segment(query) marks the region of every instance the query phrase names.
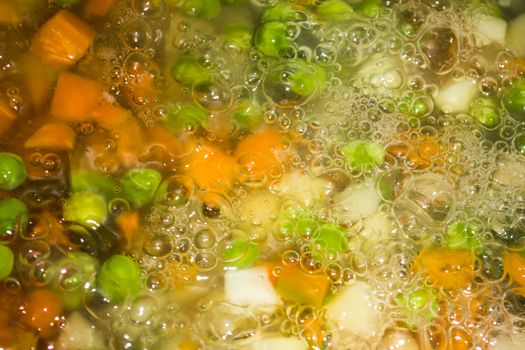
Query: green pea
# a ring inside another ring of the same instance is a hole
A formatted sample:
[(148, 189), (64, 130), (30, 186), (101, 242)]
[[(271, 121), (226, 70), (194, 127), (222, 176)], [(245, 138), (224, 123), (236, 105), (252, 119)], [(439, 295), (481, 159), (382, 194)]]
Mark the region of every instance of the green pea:
[(461, 221), (460, 221), (450, 226), (447, 230), (446, 244), (449, 249), (456, 249), (461, 250), (470, 249), (474, 249), (480, 246), (482, 239), (480, 230), (474, 226), (473, 226)]
[(291, 89), (295, 93), (301, 96), (310, 96), (322, 85), (326, 82), (326, 77), (324, 69), (317, 65), (312, 63), (308, 63), (300, 60), (297, 60), (290, 70), (290, 73), (287, 79)]
[(294, 4), (289, 2), (279, 2), (278, 4), (265, 10), (261, 18), (262, 23), (273, 21), (282, 21), (280, 22), (296, 21), (301, 19), (301, 15), (300, 12), (301, 8)]
[(514, 145), (519, 153), (522, 155), (525, 155), (525, 134), (518, 134), (514, 139)]
[(129, 296), (134, 296), (141, 290), (142, 286), (141, 270), (135, 261), (126, 256), (120, 255), (114, 255), (104, 262), (97, 277), (97, 285), (103, 295), (112, 302), (119, 303), (125, 300)]
[(250, 129), (258, 125), (262, 122), (262, 109), (259, 103), (254, 99), (239, 99), (235, 104), (233, 108), (232, 119), (237, 126), (241, 129)]
[(170, 72), (173, 79), (179, 83), (184, 86), (191, 86), (195, 83), (209, 80), (211, 72), (206, 68), (193, 56), (189, 54), (187, 54), (180, 57), (172, 66)]
[(4, 241), (4, 242), (12, 240), (17, 232), (21, 231), (25, 231), (28, 223), (28, 207), (21, 201), (14, 198), (8, 198), (0, 200), (0, 241)]
[(349, 246), (348, 241), (346, 237), (346, 232), (343, 228), (338, 225), (332, 224), (323, 224), (319, 229), (319, 233), (316, 239), (316, 243), (321, 243), (326, 249), (333, 250), (337, 252), (343, 252), (348, 250)]
[(193, 128), (197, 126), (205, 126), (207, 122), (208, 115), (208, 111), (204, 108), (197, 104), (193, 103), (191, 104), (187, 104), (170, 109), (168, 112), (167, 118), (163, 121), (164, 125), (172, 132), (177, 133), (188, 128)]
[(237, 6), (242, 5), (248, 2), (248, 0), (222, 0), (223, 3), (228, 5)]
[(359, 4), (354, 5), (354, 9), (355, 11), (363, 14), (369, 17), (374, 17), (382, 10), (384, 6), (381, 0), (363, 0), (358, 3)]
[(11, 249), (8, 247), (4, 245), (0, 245), (0, 281), (6, 279), (11, 273), (13, 269), (14, 261), (14, 255)]
[(494, 127), (500, 124), (501, 118), (498, 111), (498, 107), (496, 101), (490, 98), (486, 97), (480, 97), (473, 101), (469, 109), (470, 114), (476, 118), (481, 124), (487, 127)]
[(374, 142), (369, 142), (361, 140), (355, 140), (344, 146), (341, 150), (342, 155), (345, 157), (350, 167), (356, 169), (365, 170), (369, 168), (373, 165), (378, 165), (382, 163), (384, 159), (385, 153), (384, 149), (378, 144)]
[(505, 91), (503, 95), (502, 100), (503, 105), (512, 117), (521, 122), (525, 121), (525, 78), (521, 78), (508, 87)]
[(87, 170), (78, 170), (72, 172), (71, 179), (71, 192), (90, 192), (99, 194), (103, 196), (107, 201), (111, 200), (114, 196), (114, 191), (118, 184), (113, 180), (105, 175), (95, 171)]
[(237, 23), (233, 23), (224, 28), (223, 35), (227, 46), (239, 50), (245, 50), (251, 48), (251, 42), (253, 34), (253, 30), (248, 25)]
[(0, 190), (10, 190), (14, 189), (22, 184), (26, 180), (27, 176), (27, 172), (24, 164), (21, 158), (17, 155), (13, 153), (7, 152), (0, 152)]
[(288, 32), (286, 24), (279, 21), (271, 21), (262, 24), (257, 30), (255, 34), (255, 39), (254, 39), (256, 48), (265, 55), (275, 57), (283, 56), (289, 53), (293, 48), (291, 39), (288, 36)]
[(258, 258), (260, 250), (258, 246), (249, 242), (248, 240), (237, 239), (230, 242), (228, 242), (224, 248), (222, 255), (222, 259), (225, 263), (224, 262), (225, 266), (239, 269), (246, 268), (251, 266), (255, 263)]
[(86, 227), (95, 229), (102, 225), (106, 219), (108, 212), (106, 203), (103, 197), (95, 193), (89, 192), (75, 192), (65, 201), (63, 212), (63, 216), (65, 220), (77, 223)]
[(121, 193), (122, 197), (129, 201), (129, 203), (135, 207), (139, 208), (150, 202), (153, 198), (158, 187), (162, 181), (162, 177), (160, 173), (153, 169), (143, 168), (134, 168), (125, 173), (120, 182)]
[(351, 18), (353, 11), (352, 7), (342, 0), (327, 0), (320, 3), (315, 9), (316, 13), (319, 17), (323, 19), (328, 20), (342, 21)]
[(304, 239), (310, 239), (316, 237), (319, 233), (319, 225), (316, 220), (308, 218), (304, 218), (297, 221), (295, 227), (295, 231), (299, 237), (303, 238)]
[(220, 0), (187, 0), (183, 2), (183, 7), (187, 13), (204, 19), (211, 19), (216, 17), (220, 14), (221, 10), (221, 4)]

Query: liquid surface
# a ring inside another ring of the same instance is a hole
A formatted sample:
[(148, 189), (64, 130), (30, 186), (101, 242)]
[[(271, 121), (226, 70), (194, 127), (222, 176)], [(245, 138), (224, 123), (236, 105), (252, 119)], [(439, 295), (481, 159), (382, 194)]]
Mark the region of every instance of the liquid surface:
[(280, 1), (274, 0), (53, 0), (0, 1), (0, 319), (0, 349), (122, 350), (127, 349), (382, 349), (525, 349), (525, 36), (525, 6), (521, 1), (373, 0)]

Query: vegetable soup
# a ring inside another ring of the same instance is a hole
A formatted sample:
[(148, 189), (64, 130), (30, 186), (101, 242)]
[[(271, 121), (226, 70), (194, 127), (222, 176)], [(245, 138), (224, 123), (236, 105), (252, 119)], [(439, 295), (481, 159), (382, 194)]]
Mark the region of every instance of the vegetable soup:
[(388, 350), (516, 350), (525, 348), (525, 1), (515, 0), (0, 0), (0, 349), (117, 350), (241, 350)]

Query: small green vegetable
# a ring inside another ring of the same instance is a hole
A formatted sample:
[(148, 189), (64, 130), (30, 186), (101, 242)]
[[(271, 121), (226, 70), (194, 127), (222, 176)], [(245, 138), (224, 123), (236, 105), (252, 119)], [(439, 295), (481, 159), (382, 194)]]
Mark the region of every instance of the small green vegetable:
[(106, 219), (108, 212), (106, 202), (102, 196), (91, 192), (73, 192), (64, 205), (63, 214), (64, 219), (68, 221), (74, 222), (89, 228), (95, 229), (101, 225)]
[(173, 79), (179, 83), (184, 86), (191, 86), (195, 83), (209, 80), (211, 72), (199, 62), (200, 61), (190, 54), (187, 54), (180, 57), (172, 66), (170, 72)]
[(207, 121), (208, 115), (208, 111), (204, 108), (197, 104), (193, 103), (191, 104), (187, 104), (173, 108), (168, 111), (168, 115), (166, 119), (163, 123), (171, 132), (177, 133), (189, 127), (205, 126)]
[(308, 63), (297, 59), (290, 67), (289, 74), (287, 77), (288, 82), (292, 91), (301, 96), (309, 96), (315, 92), (318, 88), (326, 82), (326, 75), (324, 69), (313, 63)]
[(358, 3), (359, 4), (354, 5), (354, 9), (355, 11), (363, 14), (369, 17), (374, 17), (382, 10), (384, 6), (381, 0), (363, 0)]
[(239, 23), (235, 23), (229, 25), (224, 29), (223, 34), (227, 47), (233, 48), (237, 50), (245, 50), (251, 48), (251, 42), (253, 34), (253, 30), (247, 25)]
[(7, 152), (0, 152), (0, 190), (11, 190), (19, 186), (26, 180), (27, 176), (27, 172), (24, 164), (21, 158), (17, 155), (13, 153)]
[(342, 21), (351, 18), (353, 11), (352, 7), (348, 4), (342, 0), (327, 0), (320, 3), (315, 9), (316, 13), (319, 17), (323, 19), (328, 20)]
[(21, 201), (14, 198), (8, 198), (0, 200), (0, 241), (10, 241), (18, 231), (23, 231), (26, 229), (28, 222), (28, 207)]
[(124, 301), (126, 297), (135, 295), (141, 290), (142, 286), (141, 272), (139, 267), (136, 262), (127, 256), (119, 255), (115, 255), (104, 262), (97, 277), (97, 285), (103, 295), (112, 302), (117, 303)]
[(473, 226), (461, 221), (460, 221), (448, 227), (447, 231), (446, 244), (449, 249), (460, 249), (458, 250), (473, 249), (479, 247), (482, 241), (481, 232), (477, 227)]
[(482, 125), (492, 128), (500, 124), (501, 118), (498, 111), (498, 107), (496, 101), (490, 98), (486, 97), (479, 97), (472, 102), (469, 109), (470, 114), (476, 118)]
[(220, 14), (221, 10), (221, 4), (220, 0), (185, 0), (181, 2), (184, 9), (188, 14), (209, 20), (216, 17)]
[(519, 153), (522, 155), (525, 155), (525, 134), (518, 134), (514, 139), (514, 145)]
[(319, 229), (319, 233), (316, 239), (316, 243), (322, 245), (327, 249), (332, 250), (338, 252), (343, 252), (348, 250), (349, 246), (348, 241), (346, 237), (347, 233), (341, 226), (327, 223), (322, 225)]
[(346, 159), (350, 167), (352, 168), (364, 170), (369, 168), (374, 165), (378, 165), (382, 163), (384, 159), (385, 153), (384, 149), (378, 143), (361, 140), (355, 140), (342, 147), (341, 152)]
[(414, 327), (414, 324), (410, 324), (415, 321), (423, 319), (426, 320), (431, 320), (435, 318), (438, 312), (439, 306), (434, 289), (426, 285), (424, 285), (411, 291), (407, 294), (399, 294), (395, 300), (398, 305), (402, 307), (402, 312), (409, 318), (409, 325)]
[(11, 273), (13, 268), (14, 262), (14, 255), (11, 249), (8, 247), (4, 245), (0, 245), (0, 281), (6, 279)]
[(262, 23), (273, 21), (279, 21), (283, 22), (294, 21), (301, 19), (301, 15), (299, 11), (304, 10), (303, 8), (297, 5), (287, 1), (288, 2), (280, 2), (274, 6), (269, 8), (265, 10), (261, 18)]
[(255, 34), (255, 45), (257, 49), (267, 56), (278, 57), (287, 55), (293, 48), (292, 41), (288, 36), (288, 32), (286, 24), (279, 21), (271, 21), (262, 24), (257, 30)]
[(122, 197), (126, 199), (135, 207), (139, 208), (150, 202), (153, 198), (157, 189), (162, 181), (162, 177), (160, 173), (153, 169), (143, 168), (134, 168), (125, 173), (120, 182), (121, 193)]
[(263, 118), (262, 119), (263, 112), (261, 107), (259, 103), (254, 99), (239, 99), (235, 104), (233, 108), (232, 115), (232, 119), (237, 126), (242, 129), (250, 129), (258, 125), (262, 122)]
[(229, 5), (235, 6), (242, 5), (248, 2), (248, 0), (222, 0), (223, 3)]
[(118, 184), (113, 180), (105, 175), (95, 171), (85, 170), (78, 170), (72, 172), (71, 179), (71, 192), (89, 192), (96, 193), (102, 195), (105, 199), (107, 201), (111, 200), (114, 196), (115, 192), (114, 191)]
[(506, 89), (503, 95), (502, 100), (503, 105), (512, 117), (521, 122), (525, 121), (525, 79), (523, 76)]
[(260, 251), (259, 247), (257, 245), (253, 244), (247, 240), (237, 239), (227, 243), (222, 254), (222, 260), (224, 260), (225, 266), (240, 269), (246, 268), (251, 266), (255, 263), (258, 258)]

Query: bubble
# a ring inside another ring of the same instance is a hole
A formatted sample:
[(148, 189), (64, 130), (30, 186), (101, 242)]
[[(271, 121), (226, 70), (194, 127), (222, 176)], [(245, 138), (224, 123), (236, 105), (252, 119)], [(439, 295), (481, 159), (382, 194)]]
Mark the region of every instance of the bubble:
[(158, 305), (157, 301), (153, 298), (149, 296), (140, 296), (134, 300), (132, 304), (127, 311), (129, 320), (133, 322), (138, 324), (142, 324), (147, 322), (151, 320), (155, 315), (158, 309)]
[(209, 271), (213, 269), (217, 266), (217, 258), (215, 254), (211, 252), (201, 251), (197, 253), (196, 253), (194, 259), (195, 257), (195, 265), (198, 271)]
[(163, 234), (157, 234), (148, 238), (144, 244), (143, 249), (145, 253), (151, 256), (158, 257), (164, 257), (170, 254), (173, 248), (171, 240), (167, 235)]
[(215, 232), (209, 229), (200, 229), (195, 235), (193, 239), (194, 244), (197, 249), (210, 249), (214, 247), (216, 243), (216, 236)]
[(126, 199), (119, 197), (118, 197), (111, 200), (108, 205), (108, 210), (111, 215), (117, 216), (124, 212), (130, 211), (131, 207), (129, 203)]
[(85, 279), (84, 273), (80, 267), (72, 262), (67, 262), (59, 266), (57, 279), (57, 283), (60, 289), (65, 292), (70, 292), (78, 289), (82, 287), (84, 283)]
[(131, 4), (134, 11), (139, 15), (145, 17), (157, 17), (163, 13), (165, 7), (164, 0), (132, 0)]
[(313, 252), (303, 252), (300, 257), (300, 266), (302, 270), (308, 273), (312, 274), (321, 272), (324, 268), (325, 264), (324, 258), (321, 253)]
[(23, 265), (33, 265), (50, 257), (51, 251), (50, 246), (45, 241), (41, 240), (36, 240), (25, 243), (19, 250), (18, 255), (19, 262)]
[(425, 55), (425, 59), (430, 69), (437, 74), (446, 74), (452, 71), (456, 65), (458, 60), (459, 42), (456, 33), (450, 27), (431, 27), (425, 32), (419, 40), (419, 46), (424, 54)]
[(282, 253), (282, 263), (286, 266), (293, 266), (298, 264), (300, 259), (300, 256), (298, 252), (294, 250), (288, 250)]
[(223, 81), (210, 82), (208, 81), (204, 81), (195, 84), (192, 89), (192, 94), (197, 102), (207, 109), (218, 112), (227, 110), (231, 105), (232, 101), (232, 97), (230, 89), (227, 83)]
[(194, 190), (194, 183), (192, 179), (188, 177), (184, 176), (180, 176), (176, 175), (168, 178), (164, 180), (160, 187), (165, 192), (163, 196), (163, 202), (168, 205), (173, 206), (180, 206), (185, 205), (189, 201), (193, 194)]
[(323, 43), (315, 47), (314, 52), (314, 56), (316, 63), (325, 66), (329, 66), (335, 63), (337, 59), (337, 49), (333, 46), (329, 44)]
[(133, 20), (129, 22), (121, 29), (120, 36), (123, 43), (127, 46), (132, 49), (145, 49), (150, 47), (152, 43), (153, 37), (151, 28), (148, 23), (144, 20), (139, 18), (140, 19)]

